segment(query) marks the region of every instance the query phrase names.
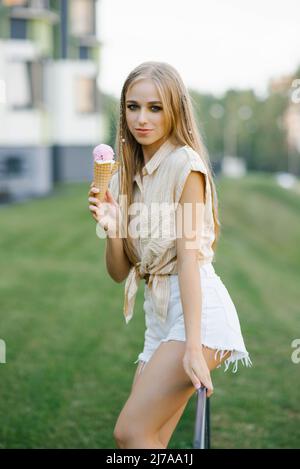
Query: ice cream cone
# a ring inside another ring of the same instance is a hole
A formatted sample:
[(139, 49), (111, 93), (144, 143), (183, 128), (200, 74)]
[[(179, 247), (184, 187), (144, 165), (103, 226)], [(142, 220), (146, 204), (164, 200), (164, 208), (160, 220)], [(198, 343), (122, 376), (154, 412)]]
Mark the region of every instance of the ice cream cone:
[(108, 161), (98, 162), (94, 161), (94, 186), (99, 189), (99, 193), (94, 195), (102, 202), (103, 202), (107, 190), (112, 176), (119, 167), (119, 162), (114, 161)]

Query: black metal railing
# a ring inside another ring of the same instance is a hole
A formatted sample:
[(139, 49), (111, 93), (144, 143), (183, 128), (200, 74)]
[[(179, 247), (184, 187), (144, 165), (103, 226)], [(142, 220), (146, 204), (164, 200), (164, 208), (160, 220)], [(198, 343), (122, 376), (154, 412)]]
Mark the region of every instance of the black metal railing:
[(193, 448), (196, 449), (210, 449), (210, 399), (206, 395), (207, 390), (205, 387), (201, 387), (201, 388), (197, 390), (196, 409)]

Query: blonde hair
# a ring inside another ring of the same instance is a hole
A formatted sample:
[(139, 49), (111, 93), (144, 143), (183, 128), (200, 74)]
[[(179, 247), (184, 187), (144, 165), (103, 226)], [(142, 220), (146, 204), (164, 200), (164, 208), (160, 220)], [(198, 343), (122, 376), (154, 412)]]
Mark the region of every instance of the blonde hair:
[(194, 149), (201, 157), (207, 171), (212, 190), (212, 201), (215, 237), (212, 247), (215, 253), (220, 230), (220, 224), (218, 216), (218, 201), (216, 189), (213, 179), (213, 172), (206, 148), (196, 124), (191, 98), (177, 70), (170, 65), (164, 62), (149, 61), (141, 64), (131, 71), (125, 81), (121, 92), (119, 117), (115, 145), (120, 164), (119, 169), (119, 195), (127, 196), (125, 207), (121, 206), (123, 217), (122, 233), (128, 233), (123, 239), (124, 250), (133, 266), (138, 262), (128, 230), (129, 218), (128, 209), (133, 202), (133, 180), (136, 173), (141, 172), (143, 165), (143, 154), (141, 145), (137, 142), (129, 130), (126, 119), (126, 94), (130, 87), (140, 79), (151, 79), (156, 86), (162, 103), (165, 116), (167, 138), (181, 146), (187, 145)]

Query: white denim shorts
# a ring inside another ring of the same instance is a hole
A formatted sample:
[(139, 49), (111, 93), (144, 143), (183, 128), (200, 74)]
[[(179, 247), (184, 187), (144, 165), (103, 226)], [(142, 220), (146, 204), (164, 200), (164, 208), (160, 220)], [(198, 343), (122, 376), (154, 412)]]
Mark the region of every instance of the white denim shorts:
[[(212, 263), (208, 263), (199, 267), (201, 278), (202, 304), (201, 325), (201, 333), (202, 345), (216, 350), (215, 358), (219, 352), (221, 359), (227, 351), (231, 351), (231, 355), (224, 361), (226, 371), (231, 363), (233, 364), (233, 372), (237, 372), (239, 359), (245, 366), (252, 366), (250, 358), (245, 346), (236, 309), (234, 304), (225, 286), (218, 275), (216, 274)], [(162, 323), (156, 315), (148, 286), (145, 283), (144, 296), (144, 301), (145, 323), (146, 327), (144, 345), (143, 351), (138, 355), (138, 359), (134, 363), (141, 361), (145, 364), (148, 362), (155, 351), (161, 343), (171, 340), (186, 341), (184, 318), (180, 294), (178, 277), (177, 273), (169, 276), (170, 286), (170, 297), (168, 307), (166, 323)]]

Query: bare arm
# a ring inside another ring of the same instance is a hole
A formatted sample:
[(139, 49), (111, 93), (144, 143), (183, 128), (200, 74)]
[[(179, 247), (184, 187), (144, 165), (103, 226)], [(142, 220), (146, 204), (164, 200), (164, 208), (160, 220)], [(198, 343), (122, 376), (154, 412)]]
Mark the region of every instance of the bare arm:
[(177, 238), (176, 242), (177, 250), (177, 256), (178, 276), (181, 299), (183, 309), (186, 337), (186, 347), (183, 359), (183, 365), (194, 386), (197, 388), (203, 385), (207, 388), (207, 395), (209, 398), (213, 391), (213, 386), (211, 381), (210, 372), (204, 357), (202, 348), (201, 331), (202, 295), (201, 284), (201, 280), (197, 258), (199, 239), (203, 226), (203, 220), (205, 193), (205, 177), (202, 173), (195, 171), (191, 171), (186, 181), (176, 212), (176, 220)]
[(107, 270), (112, 279), (119, 283), (123, 282), (127, 277), (130, 271), (131, 265), (125, 252), (124, 251), (122, 238), (111, 238), (107, 236), (105, 256), (106, 256), (106, 264)]
[[(123, 282), (128, 276), (131, 266), (128, 258), (124, 250), (122, 238), (117, 234), (118, 220), (118, 211), (119, 207), (109, 190), (107, 190), (104, 203), (101, 203), (94, 195), (98, 193), (99, 189), (95, 188), (92, 183), (89, 193), (90, 210), (95, 221), (96, 221), (102, 225), (111, 225), (116, 230), (112, 229), (115, 235), (111, 235), (107, 231), (107, 237), (105, 253), (107, 271), (113, 280), (119, 283)], [(100, 207), (104, 205), (105, 202), (108, 209), (108, 215), (104, 216), (104, 212)]]
[[(203, 174), (192, 170), (188, 177), (179, 202), (181, 209), (182, 216), (177, 215), (177, 232), (182, 235), (176, 239), (177, 252), (178, 274), (181, 298), (184, 313), (184, 317), (187, 341), (187, 347), (191, 347), (198, 346), (201, 341), (201, 313), (202, 305), (201, 284), (201, 280), (197, 258), (196, 235), (191, 236), (193, 232), (200, 234), (202, 227), (202, 215), (203, 211), (205, 180)], [(196, 216), (196, 204), (198, 204), (198, 220)], [(191, 247), (194, 243), (194, 248)]]

